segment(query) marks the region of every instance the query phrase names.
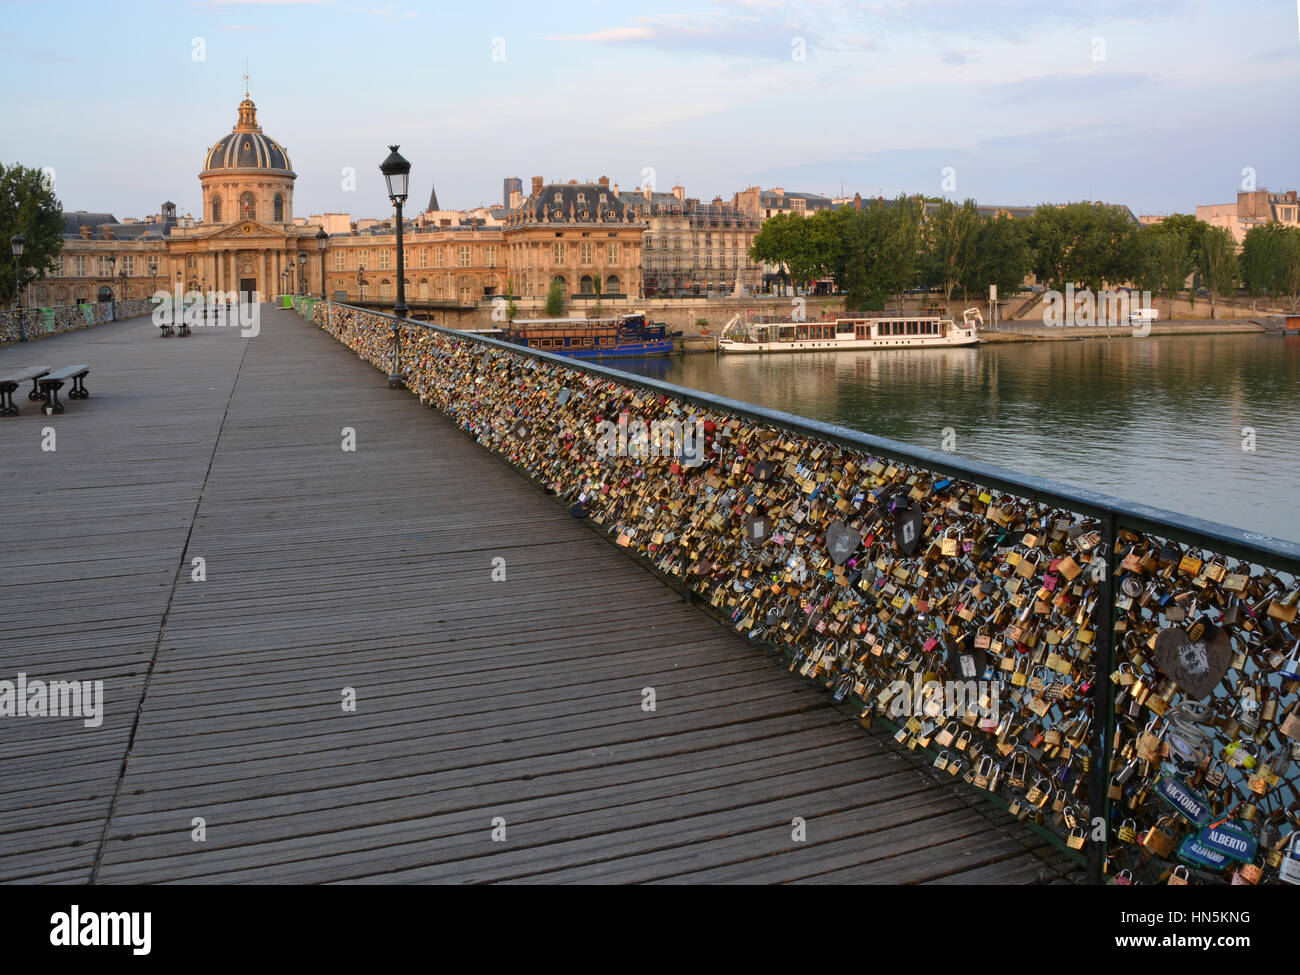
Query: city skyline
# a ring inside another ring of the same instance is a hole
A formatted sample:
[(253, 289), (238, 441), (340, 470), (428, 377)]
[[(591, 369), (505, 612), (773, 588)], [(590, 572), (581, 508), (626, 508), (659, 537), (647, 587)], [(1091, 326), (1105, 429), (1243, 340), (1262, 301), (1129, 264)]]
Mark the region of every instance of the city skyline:
[[(1047, 11), (1015, 0), (990, 4), (913, 1), (861, 5), (732, 0), (701, 9), (663, 8), (651, 17), (627, 3), (581, 4), (543, 13), (505, 4), (486, 9), (442, 11), (415, 5), (354, 7), (314, 0), (211, 0), (140, 5), (123, 11), (73, 4), (75, 16), (56, 18), (47, 8), (14, 8), (0, 41), (13, 121), (0, 138), (0, 159), (53, 169), (63, 207), (145, 217), (166, 198), (199, 217), (197, 181), (203, 150), (228, 132), (247, 72), (266, 132), (286, 147), (298, 176), (298, 214), (344, 211), (361, 218), (388, 214), (378, 164), (393, 141), (413, 163), (411, 199), (422, 207), (433, 187), (447, 210), (499, 203), (502, 177), (593, 180), (603, 175), (629, 189), (651, 170), (657, 190), (681, 184), (702, 200), (758, 185), (833, 195), (921, 193), (1009, 206), (1091, 199), (1128, 205), (1135, 213), (1193, 212), (1196, 205), (1230, 200), (1249, 170), (1258, 186), (1281, 190), (1295, 185), (1296, 134), (1283, 120), (1300, 78), (1297, 10), (1287, 3), (1260, 5), (1247, 17), (1200, 2), (1156, 2), (1136, 12), (1119, 3), (1067, 4)], [(391, 56), (395, 34), (408, 43), (403, 57)]]

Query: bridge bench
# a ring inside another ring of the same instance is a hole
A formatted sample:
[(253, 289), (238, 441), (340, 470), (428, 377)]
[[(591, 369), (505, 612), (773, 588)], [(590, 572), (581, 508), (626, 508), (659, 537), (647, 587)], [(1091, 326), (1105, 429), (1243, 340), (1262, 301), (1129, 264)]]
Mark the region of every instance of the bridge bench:
[(42, 376), (37, 379), (44, 403), (40, 409), (45, 416), (64, 413), (64, 405), (59, 402), (58, 392), (69, 379), (74, 385), (68, 394), (68, 399), (86, 399), (89, 395), (84, 386), (84, 379), (90, 367), (84, 364), (67, 366), (55, 372)]
[(31, 366), (0, 378), (0, 416), (12, 416), (19, 415), (19, 408), (14, 404), (13, 395), (22, 384), (30, 379), (34, 385), (28, 395), (30, 400), (35, 400), (43, 398), (38, 389), (38, 379), (49, 373), (50, 367), (46, 366)]

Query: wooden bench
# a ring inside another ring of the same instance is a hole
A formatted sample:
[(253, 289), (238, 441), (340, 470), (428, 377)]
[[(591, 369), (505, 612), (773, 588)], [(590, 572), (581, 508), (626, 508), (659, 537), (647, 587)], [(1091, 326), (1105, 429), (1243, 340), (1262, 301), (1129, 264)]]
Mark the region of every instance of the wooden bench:
[(12, 416), (19, 415), (19, 410), (13, 400), (13, 394), (24, 382), (31, 380), (33, 384), (32, 389), (28, 395), (31, 400), (44, 398), (38, 389), (39, 378), (48, 374), (50, 367), (46, 366), (32, 366), (4, 377), (0, 377), (0, 416)]
[(89, 395), (83, 384), (84, 378), (89, 372), (89, 365), (71, 365), (41, 377), (37, 380), (44, 402), (41, 408), (42, 414), (49, 415), (64, 413), (64, 407), (58, 398), (58, 391), (70, 379), (74, 385), (68, 395), (68, 399), (86, 399)]

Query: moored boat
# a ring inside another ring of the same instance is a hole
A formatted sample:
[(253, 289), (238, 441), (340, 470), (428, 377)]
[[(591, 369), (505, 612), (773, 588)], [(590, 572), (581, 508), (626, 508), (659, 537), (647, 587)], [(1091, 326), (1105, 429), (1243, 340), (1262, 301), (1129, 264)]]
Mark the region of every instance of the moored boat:
[(770, 323), (745, 322), (737, 315), (725, 326), (718, 339), (718, 351), (727, 353), (797, 352), (968, 346), (981, 342), (976, 331), (983, 321), (977, 309), (967, 309), (960, 324), (940, 316), (903, 314), (885, 317), (842, 318), (831, 321), (793, 321)]
[(666, 355), (672, 352), (672, 339), (668, 336), (664, 325), (649, 323), (643, 313), (633, 313), (611, 318), (570, 318), (514, 319), (501, 335), (503, 339), (529, 348), (575, 358), (632, 357)]

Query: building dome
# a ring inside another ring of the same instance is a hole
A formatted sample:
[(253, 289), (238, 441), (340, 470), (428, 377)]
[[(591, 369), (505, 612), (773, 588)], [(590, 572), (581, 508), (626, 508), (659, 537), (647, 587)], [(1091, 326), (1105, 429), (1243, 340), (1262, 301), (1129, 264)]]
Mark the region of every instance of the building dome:
[(264, 135), (256, 119), (256, 106), (246, 94), (245, 98), (239, 105), (237, 122), (231, 133), (224, 136), (209, 148), (204, 162), (203, 173), (233, 170), (259, 170), (291, 173), (292, 169), (288, 155), (276, 141)]

